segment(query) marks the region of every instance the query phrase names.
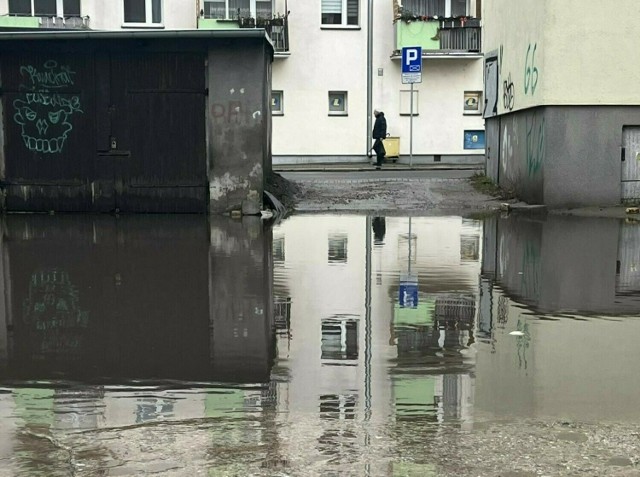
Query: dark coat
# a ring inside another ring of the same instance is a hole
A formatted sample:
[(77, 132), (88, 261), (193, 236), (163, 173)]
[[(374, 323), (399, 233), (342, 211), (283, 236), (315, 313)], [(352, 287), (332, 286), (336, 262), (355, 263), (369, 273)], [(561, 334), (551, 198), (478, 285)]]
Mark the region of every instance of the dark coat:
[(382, 139), (386, 138), (387, 132), (387, 126), (385, 117), (383, 112), (379, 112), (376, 118), (372, 134), (373, 139)]

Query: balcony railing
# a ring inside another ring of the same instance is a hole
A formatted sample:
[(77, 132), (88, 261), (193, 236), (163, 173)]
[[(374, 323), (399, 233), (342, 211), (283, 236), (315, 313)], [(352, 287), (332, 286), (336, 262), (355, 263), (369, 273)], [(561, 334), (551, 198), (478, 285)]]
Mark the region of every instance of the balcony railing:
[(60, 17), (39, 17), (39, 23), (41, 28), (54, 29), (71, 29), (75, 30), (80, 29), (89, 29), (89, 16), (83, 17), (70, 17), (66, 18)]
[(456, 27), (452, 28), (441, 28), (438, 33), (440, 44), (440, 50), (452, 50), (474, 52), (480, 52), (481, 46), (481, 31), (479, 27)]
[(395, 22), (396, 36), (396, 47), (392, 57), (396, 58), (403, 47), (421, 46), (424, 55), (465, 55), (477, 57), (481, 50), (481, 30), (478, 20), (470, 19), (463, 22), (456, 20), (427, 19), (429, 20), (405, 21), (399, 20)]
[(241, 17), (234, 19), (208, 18), (204, 15), (199, 18), (198, 24), (198, 28), (203, 29), (219, 29), (252, 28), (263, 28), (269, 36), (273, 44), (274, 48), (276, 54), (285, 54), (289, 52), (289, 44), (288, 21), (287, 16), (272, 18), (260, 18), (256, 19), (251, 17)]
[(58, 30), (69, 29), (89, 29), (89, 17), (68, 17), (66, 18), (54, 16), (9, 15), (2, 15), (0, 18), (0, 27), (4, 28), (25, 29), (54, 29)]

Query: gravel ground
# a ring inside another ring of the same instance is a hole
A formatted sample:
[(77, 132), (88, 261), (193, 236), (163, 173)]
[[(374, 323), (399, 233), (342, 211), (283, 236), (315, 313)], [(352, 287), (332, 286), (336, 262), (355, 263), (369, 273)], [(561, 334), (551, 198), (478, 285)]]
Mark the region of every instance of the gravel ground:
[(552, 476), (602, 476), (623, 477), (640, 476), (640, 430), (631, 424), (558, 422), (545, 422), (530, 420), (481, 424), (476, 422), (473, 432), (447, 431), (439, 433), (436, 437), (412, 436), (411, 439), (429, 438), (429, 453), (425, 458), (435, 464), (438, 476), (490, 476), (513, 477)]
[(479, 193), (472, 186), (467, 178), (444, 179), (440, 178), (385, 178), (351, 179), (345, 174), (329, 180), (299, 179), (290, 182), (274, 172), (269, 184), (270, 189), (287, 207), (299, 212), (383, 212), (388, 215), (421, 213), (427, 215), (455, 214), (464, 216), (495, 211), (500, 208), (501, 200)]

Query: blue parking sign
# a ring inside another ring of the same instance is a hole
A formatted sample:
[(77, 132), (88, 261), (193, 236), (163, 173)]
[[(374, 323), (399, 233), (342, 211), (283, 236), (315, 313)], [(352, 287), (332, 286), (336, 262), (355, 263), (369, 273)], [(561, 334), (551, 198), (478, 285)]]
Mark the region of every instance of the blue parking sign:
[(415, 83), (421, 83), (422, 63), (422, 48), (418, 46), (414, 47), (402, 47), (402, 84)]

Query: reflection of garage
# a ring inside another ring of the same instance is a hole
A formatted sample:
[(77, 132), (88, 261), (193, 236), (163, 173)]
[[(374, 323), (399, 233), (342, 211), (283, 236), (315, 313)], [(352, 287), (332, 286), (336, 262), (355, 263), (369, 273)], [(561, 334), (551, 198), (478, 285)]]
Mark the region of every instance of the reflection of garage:
[[(87, 33), (69, 32), (34, 35), (17, 33), (0, 35), (1, 45), (3, 148), (1, 157), (6, 210), (23, 211), (221, 212), (242, 207), (246, 201), (260, 202), (262, 197), (262, 173), (269, 168), (270, 115), (260, 113), (267, 110), (272, 50), (262, 31), (228, 31)], [(232, 103), (234, 114), (219, 114)], [(224, 176), (224, 188), (219, 187)]]

